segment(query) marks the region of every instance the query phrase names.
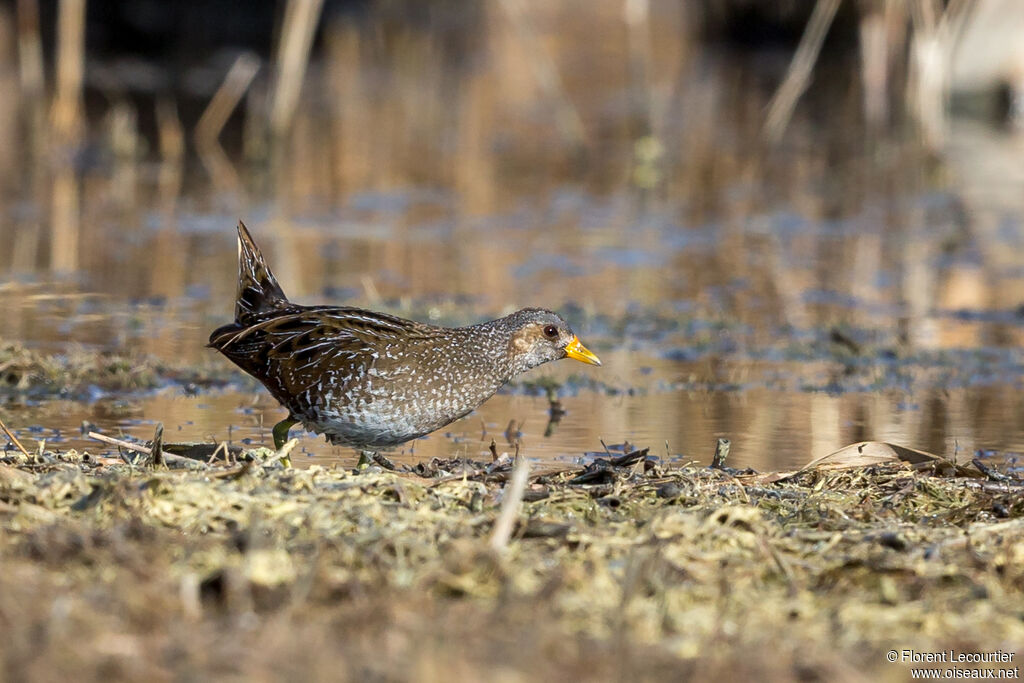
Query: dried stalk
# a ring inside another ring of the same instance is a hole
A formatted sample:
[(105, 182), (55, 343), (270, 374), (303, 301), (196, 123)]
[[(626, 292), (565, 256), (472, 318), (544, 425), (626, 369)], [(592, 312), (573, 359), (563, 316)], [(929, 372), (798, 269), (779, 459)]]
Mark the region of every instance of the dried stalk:
[(507, 546), (510, 539), (523, 497), (529, 476), (530, 466), (525, 456), (517, 456), (510, 481), (505, 488), (501, 509), (495, 523), (490, 542), (491, 548), (497, 551), (501, 551)]
[(320, 18), (323, 0), (289, 0), (286, 7), (276, 65), (275, 84), (270, 117), (271, 130), (275, 136), (282, 136), (289, 128), (297, 107), (309, 60), (310, 49), (317, 24)]
[[(111, 437), (95, 432), (90, 431), (87, 435), (91, 439), (137, 452), (148, 456), (152, 456), (152, 449), (132, 442)], [(201, 469), (205, 469), (207, 467), (205, 463), (193, 459), (164, 452), (161, 456), (166, 463), (171, 464), (194, 466)]]
[(0, 428), (7, 437), (26, 457), (31, 458), (29, 453), (11, 431), (5, 425), (1, 419), (0, 422)]
[(196, 147), (202, 162), (207, 169), (215, 183), (231, 190), (237, 190), (241, 185), (233, 166), (218, 141), (220, 135), (228, 119), (251, 84), (259, 69), (259, 58), (252, 54), (246, 53), (238, 57), (227, 74), (223, 82), (214, 95), (195, 128)]
[(771, 100), (763, 131), (765, 138), (772, 143), (778, 142), (787, 127), (797, 100), (805, 90), (822, 44), (838, 8), (840, 0), (818, 0), (796, 51), (787, 71), (786, 77)]

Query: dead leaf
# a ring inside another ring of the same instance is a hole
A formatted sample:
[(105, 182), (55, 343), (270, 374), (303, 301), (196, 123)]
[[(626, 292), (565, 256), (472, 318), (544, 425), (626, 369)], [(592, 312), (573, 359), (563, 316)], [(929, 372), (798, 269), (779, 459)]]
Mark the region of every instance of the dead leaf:
[(907, 463), (918, 469), (933, 468), (937, 471), (954, 470), (959, 476), (982, 476), (981, 472), (969, 465), (959, 465), (943, 457), (923, 451), (886, 442), (866, 441), (852, 444), (814, 460), (801, 468), (801, 472), (813, 469), (841, 469), (861, 467), (897, 462)]
[(938, 474), (954, 474), (958, 476), (975, 477), (985, 476), (973, 465), (958, 465), (947, 459), (927, 452), (886, 442), (866, 441), (852, 444), (813, 460), (798, 470), (792, 471), (760, 473), (753, 475), (739, 475), (737, 478), (747, 485), (764, 485), (784, 481), (804, 472), (812, 470), (837, 470), (871, 466), (889, 463), (906, 463), (916, 470), (931, 470)]

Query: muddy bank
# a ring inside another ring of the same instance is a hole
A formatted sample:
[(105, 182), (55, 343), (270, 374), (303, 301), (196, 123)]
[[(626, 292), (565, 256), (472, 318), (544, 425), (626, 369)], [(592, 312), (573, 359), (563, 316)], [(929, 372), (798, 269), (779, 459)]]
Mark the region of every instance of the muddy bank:
[(133, 351), (100, 351), (72, 347), (60, 354), (41, 353), (14, 342), (5, 342), (0, 338), (0, 395), (16, 396), (49, 397), (57, 396), (88, 400), (98, 393), (116, 392), (129, 393), (153, 389), (170, 384), (177, 384), (191, 391), (241, 380), (241, 376), (213, 361), (198, 364), (167, 361), (151, 355)]
[(888, 679), (905, 679), (909, 667), (884, 660), (888, 650), (1011, 651), (1024, 637), (1023, 504), (1016, 483), (936, 476), (901, 465), (803, 473), (785, 480), (695, 467), (671, 467), (641, 458), (557, 473), (532, 473), (507, 546), (493, 548), (494, 529), (508, 486), (508, 467), (492, 467), (490, 473), (443, 462), (428, 477), (314, 467), (303, 471), (249, 463), (215, 466), (200, 472), (137, 468), (70, 452), (34, 461), (9, 455), (0, 469), (0, 615), (7, 637), (0, 645), (0, 663), (9, 679), (38, 680), (74, 675), (82, 680), (220, 676), (439, 680), (453, 675), (475, 679), (741, 676), (829, 679), (859, 671)]

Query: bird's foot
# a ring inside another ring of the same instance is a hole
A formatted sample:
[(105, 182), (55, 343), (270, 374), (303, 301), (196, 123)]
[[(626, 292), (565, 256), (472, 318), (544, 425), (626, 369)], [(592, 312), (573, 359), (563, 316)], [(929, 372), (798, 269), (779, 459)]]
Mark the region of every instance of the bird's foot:
[[(281, 421), (275, 425), (272, 431), (274, 442), (275, 451), (280, 451), (288, 439), (288, 433), (291, 427), (298, 422), (290, 417)], [(282, 464), (287, 467), (291, 467), (290, 456), (286, 456), (281, 459)]]

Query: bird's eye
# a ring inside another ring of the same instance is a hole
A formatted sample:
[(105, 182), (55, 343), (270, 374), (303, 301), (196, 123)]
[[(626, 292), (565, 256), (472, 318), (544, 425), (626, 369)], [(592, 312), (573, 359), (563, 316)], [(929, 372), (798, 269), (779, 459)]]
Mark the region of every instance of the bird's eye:
[(554, 325), (548, 325), (544, 327), (543, 332), (545, 336), (551, 339), (557, 338), (558, 334), (558, 328)]

